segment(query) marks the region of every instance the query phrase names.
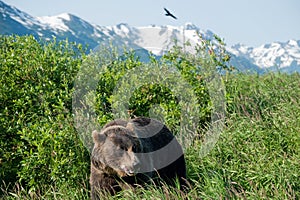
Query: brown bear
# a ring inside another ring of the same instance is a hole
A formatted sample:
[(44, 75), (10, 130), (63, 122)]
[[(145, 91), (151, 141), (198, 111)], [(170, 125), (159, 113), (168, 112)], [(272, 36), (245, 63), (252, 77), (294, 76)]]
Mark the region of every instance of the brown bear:
[(169, 129), (162, 123), (154, 119), (142, 117), (138, 117), (127, 121), (127, 120), (118, 119), (108, 123), (102, 128), (101, 132), (95, 131), (92, 134), (94, 143), (94, 147), (91, 156), (91, 174), (90, 178), (91, 190), (91, 195), (92, 199), (98, 199), (97, 194), (106, 191), (113, 194), (125, 188), (129, 188), (138, 185), (143, 186), (148, 183), (160, 184), (162, 181), (170, 185), (174, 185), (177, 177), (182, 188), (185, 184), (186, 174), (186, 168), (185, 161), (182, 149), (179, 143)]

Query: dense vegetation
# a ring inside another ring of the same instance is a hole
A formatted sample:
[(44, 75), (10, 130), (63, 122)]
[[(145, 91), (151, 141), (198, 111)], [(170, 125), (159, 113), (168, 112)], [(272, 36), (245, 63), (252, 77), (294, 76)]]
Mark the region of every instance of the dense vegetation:
[[(32, 37), (0, 36), (0, 161), (1, 199), (89, 199), (89, 152), (82, 141), (75, 126), (72, 111), (72, 101), (75, 79), (83, 72), (91, 78), (92, 71), (79, 71), (89, 58), (81, 46), (64, 41), (58, 42), (54, 40), (46, 42), (38, 41)], [(227, 110), (226, 117), (226, 124), (216, 145), (206, 157), (200, 157), (201, 139), (197, 137), (186, 153), (188, 173), (191, 189), (186, 195), (176, 189), (167, 187), (140, 189), (134, 192), (127, 190), (112, 199), (173, 199), (187, 197), (191, 199), (198, 197), (202, 199), (229, 199), (233, 198), (266, 199), (300, 199), (300, 134), (300, 74), (276, 74), (272, 73), (263, 75), (223, 73), (223, 81), (225, 85)], [(227, 71), (228, 56), (221, 50), (216, 51), (209, 41), (199, 49), (200, 60), (185, 54), (178, 48), (164, 56), (161, 61), (150, 59), (152, 66), (175, 66), (194, 91), (198, 108), (199, 122), (197, 129), (201, 134), (213, 110), (203, 76), (211, 76), (210, 72), (197, 67), (197, 63), (205, 68), (218, 66)], [(102, 125), (113, 118), (114, 101), (119, 98), (114, 92), (117, 83), (126, 72), (144, 64), (129, 51), (120, 58), (113, 51), (107, 56), (103, 51), (95, 60), (105, 59), (105, 66), (97, 84), (96, 106), (97, 122)], [(153, 108), (168, 124), (175, 133), (178, 128), (178, 121), (180, 117), (180, 107), (184, 107), (168, 87), (157, 84), (143, 85), (135, 90), (127, 105), (128, 111), (120, 116), (149, 115), (148, 111), (154, 103), (163, 109)]]
[(0, 111), (0, 131), (1, 141), (0, 179), (7, 184), (13, 183), (18, 179), (21, 183), (25, 183), (31, 186), (38, 185), (42, 183), (50, 185), (54, 183), (59, 185), (66, 181), (70, 184), (75, 184), (77, 180), (85, 178), (84, 174), (80, 173), (83, 169), (88, 167), (88, 153), (77, 137), (72, 126), (72, 119), (70, 113), (71, 108), (72, 84), (72, 80), (76, 75), (81, 62), (79, 58), (82, 47), (63, 42), (59, 43), (55, 41), (45, 44), (41, 44), (32, 37), (1, 37), (0, 48), (0, 72), (1, 76), (0, 81), (0, 96), (1, 100)]

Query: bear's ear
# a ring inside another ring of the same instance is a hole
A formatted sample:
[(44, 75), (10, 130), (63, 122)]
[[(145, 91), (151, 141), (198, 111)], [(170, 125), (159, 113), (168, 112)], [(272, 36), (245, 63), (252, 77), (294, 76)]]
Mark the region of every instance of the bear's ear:
[(99, 134), (101, 133), (96, 130), (95, 129), (92, 133), (93, 141), (95, 143), (104, 143), (106, 138), (106, 135), (104, 134)]

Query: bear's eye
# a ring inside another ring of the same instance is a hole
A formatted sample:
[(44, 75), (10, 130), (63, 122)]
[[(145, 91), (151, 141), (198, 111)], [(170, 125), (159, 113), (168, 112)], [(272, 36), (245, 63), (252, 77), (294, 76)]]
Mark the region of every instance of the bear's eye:
[(126, 151), (128, 151), (128, 148), (125, 146), (120, 146), (120, 149)]

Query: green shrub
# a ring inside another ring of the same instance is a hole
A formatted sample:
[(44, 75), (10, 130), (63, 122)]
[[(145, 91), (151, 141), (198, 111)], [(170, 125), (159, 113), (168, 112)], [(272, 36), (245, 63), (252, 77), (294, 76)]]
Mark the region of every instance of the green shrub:
[(22, 129), (19, 133), (21, 139), (23, 143), (18, 150), (18, 154), (22, 155), (22, 159), (18, 174), (19, 180), (28, 184), (32, 189), (36, 189), (36, 187), (43, 185), (55, 185), (58, 187), (67, 183), (72, 188), (88, 177), (89, 171), (89, 155), (87, 150), (83, 145), (74, 128), (73, 123), (70, 119), (67, 119), (63, 114), (52, 119), (51, 117), (42, 119)]
[[(39, 145), (49, 138), (48, 134), (67, 134), (66, 130), (71, 130), (66, 137), (75, 138), (75, 133), (70, 123), (64, 123), (62, 119), (71, 120), (71, 111), (73, 80), (81, 64), (81, 58), (84, 54), (80, 45), (72, 44), (66, 41), (56, 42), (55, 39), (48, 42), (38, 41), (31, 36), (1, 36), (0, 39), (0, 102), (0, 135), (1, 139), (0, 144), (0, 179), (7, 183), (14, 183), (17, 179), (22, 178), (24, 182), (33, 185), (43, 184), (42, 180), (51, 179), (44, 174), (45, 179), (37, 180), (33, 180), (29, 177), (29, 173), (41, 176), (44, 169), (39, 167), (41, 164), (48, 168), (50, 165), (43, 160), (39, 160), (40, 156), (53, 151), (52, 146), (47, 146), (42, 150)], [(59, 124), (68, 126), (63, 128), (64, 132), (58, 129)], [(57, 161), (58, 166), (66, 161), (62, 159)], [(50, 124), (61, 121), (52, 127)], [(62, 138), (55, 142), (63, 142)], [(73, 144), (78, 143), (75, 139), (74, 143), (68, 143)], [(73, 145), (68, 147), (73, 150)], [(61, 173), (66, 173), (66, 171), (61, 171)], [(32, 161), (27, 163), (28, 159)], [(26, 174), (22, 174), (25, 170)], [(49, 160), (51, 156), (49, 153)]]
[[(159, 60), (150, 55), (149, 63), (142, 63), (138, 58), (134, 51), (126, 51), (120, 57), (118, 49), (104, 49), (95, 53), (93, 58), (89, 58), (88, 67), (95, 69), (95, 66), (100, 67), (99, 71), (97, 91), (96, 102), (96, 111), (99, 123), (102, 125), (116, 117), (129, 118), (136, 116), (149, 116), (155, 112), (155, 116), (164, 120), (167, 124), (174, 132), (178, 132), (178, 127), (182, 117), (186, 117), (182, 113), (186, 106), (181, 103), (194, 103), (195, 112), (190, 110), (186, 112), (194, 112), (198, 119), (197, 124), (198, 128), (203, 128), (211, 119), (212, 111), (216, 105), (213, 105), (207, 82), (215, 78), (221, 70), (229, 72), (230, 68), (227, 64), (230, 58), (224, 49), (224, 43), (215, 35), (215, 42), (202, 40), (202, 44), (195, 47), (196, 51), (194, 54), (186, 53), (182, 47), (176, 46), (166, 54)], [(123, 108), (121, 113), (114, 113), (115, 109)], [(222, 90), (222, 83), (218, 83), (220, 87), (216, 90)], [(193, 108), (189, 106), (187, 109)], [(85, 103), (90, 106), (89, 103)]]

